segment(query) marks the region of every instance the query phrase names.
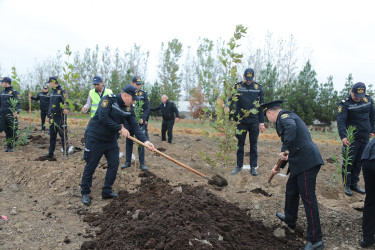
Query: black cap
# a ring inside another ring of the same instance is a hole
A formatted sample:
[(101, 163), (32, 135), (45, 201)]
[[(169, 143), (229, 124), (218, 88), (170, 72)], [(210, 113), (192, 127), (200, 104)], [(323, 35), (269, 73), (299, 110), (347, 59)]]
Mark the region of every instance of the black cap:
[(137, 85), (141, 85), (143, 83), (140, 77), (138, 76), (134, 76), (132, 79), (132, 83), (136, 83)]
[(58, 85), (58, 81), (57, 77), (49, 77), (48, 83), (53, 82), (53, 83), (57, 83)]
[(136, 94), (137, 88), (135, 86), (128, 84), (130, 85), (126, 85), (123, 89), (123, 93), (124, 92), (131, 95), (134, 101), (139, 101), (139, 97)]
[(103, 82), (102, 78), (98, 76), (95, 76), (93, 79), (93, 84), (97, 85), (98, 84), (102, 82)]
[(276, 107), (280, 107), (281, 109), (281, 104), (285, 101), (281, 100), (277, 100), (275, 101), (274, 101), (266, 103), (260, 105), (263, 109), (265, 115), (266, 115), (266, 111), (269, 109)]
[(361, 98), (365, 97), (366, 92), (366, 88), (365, 84), (361, 82), (357, 82), (352, 88), (352, 92), (353, 92), (355, 97), (357, 98)]
[(4, 77), (1, 81), (1, 82), (5, 82), (11, 84), (12, 83), (12, 79), (8, 77)]
[(245, 76), (246, 81), (253, 81), (254, 75), (254, 70), (251, 68), (247, 68), (249, 69), (246, 69), (244, 73), (244, 78)]

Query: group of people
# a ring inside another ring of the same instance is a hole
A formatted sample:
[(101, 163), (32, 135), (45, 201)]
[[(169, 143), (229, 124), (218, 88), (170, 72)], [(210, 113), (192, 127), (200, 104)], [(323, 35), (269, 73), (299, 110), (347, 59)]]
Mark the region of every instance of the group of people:
[[(247, 132), (249, 132), (250, 154), (250, 174), (257, 176), (258, 161), (257, 143), (260, 132), (265, 132), (264, 119), (265, 115), (271, 123), (273, 123), (282, 142), (282, 146), (279, 154), (280, 160), (286, 161), (282, 167), (289, 163), (288, 170), (289, 177), (286, 186), (286, 193), (284, 213), (277, 212), (276, 216), (294, 230), (296, 225), (300, 197), (304, 205), (307, 221), (306, 244), (303, 249), (324, 249), (317, 200), (315, 192), (317, 175), (324, 162), (317, 147), (313, 142), (307, 126), (295, 113), (282, 109), (281, 100), (265, 103), (262, 85), (254, 81), (255, 71), (250, 68), (244, 71), (244, 81), (239, 82), (233, 87), (238, 91), (237, 99), (230, 100), (229, 106), (238, 122), (237, 128), (240, 133), (236, 135), (238, 141), (237, 156), (237, 165), (231, 174), (236, 175), (243, 169), (244, 148)], [(108, 164), (102, 195), (102, 199), (110, 199), (119, 196), (112, 189), (116, 177), (119, 164), (119, 154), (118, 139), (120, 135), (126, 138), (126, 159), (122, 169), (130, 167), (134, 141), (129, 138), (134, 135), (147, 146), (149, 150), (154, 151), (154, 145), (149, 141), (147, 128), (150, 111), (161, 111), (163, 119), (161, 128), (162, 140), (166, 142), (168, 130), (168, 142), (172, 143), (173, 124), (179, 120), (179, 113), (174, 103), (168, 100), (167, 96), (163, 95), (159, 106), (151, 108), (147, 92), (141, 89), (143, 82), (139, 76), (134, 77), (131, 84), (125, 86), (120, 94), (113, 94), (111, 90), (106, 88), (101, 78), (97, 76), (93, 78), (94, 89), (90, 90), (86, 103), (81, 110), (85, 113), (91, 108), (91, 118), (85, 131), (85, 145), (84, 158), (86, 162), (82, 177), (81, 186), (82, 202), (86, 205), (91, 205), (91, 194), (92, 178), (101, 157), (105, 154)], [(343, 180), (345, 180), (345, 194), (351, 196), (353, 191), (366, 195), (363, 217), (363, 238), (360, 243), (363, 248), (375, 244), (375, 139), (369, 143), (369, 138), (375, 134), (375, 111), (374, 104), (370, 96), (366, 94), (366, 85), (361, 82), (354, 84), (348, 97), (338, 105), (337, 124), (343, 148), (350, 147), (350, 164), (343, 169)], [(54, 157), (57, 133), (61, 136), (64, 153), (68, 147), (67, 126), (67, 115), (69, 108), (67, 94), (60, 86), (57, 77), (50, 77), (48, 82), (51, 89), (49, 94), (47, 86), (32, 100), (40, 100), (42, 125), (42, 131), (45, 131), (45, 116), (50, 126), (50, 145), (47, 157)], [(9, 124), (14, 124), (21, 107), (20, 101), (15, 108), (10, 109), (9, 97), (19, 101), (19, 94), (11, 85), (11, 79), (5, 76), (2, 80), (1, 105), (0, 110), (3, 127), (6, 133), (7, 143), (6, 152), (13, 152), (13, 142), (10, 138), (14, 132), (9, 129)], [(138, 150), (141, 170), (146, 170), (144, 146), (139, 145)], [(349, 143), (347, 136), (348, 126), (355, 126), (354, 142)], [(358, 183), (362, 164), (365, 183), (365, 190), (359, 187)], [(137, 121), (134, 102), (140, 101), (142, 113)], [(258, 110), (244, 117), (244, 111)], [(271, 170), (273, 174), (278, 173), (276, 166)]]

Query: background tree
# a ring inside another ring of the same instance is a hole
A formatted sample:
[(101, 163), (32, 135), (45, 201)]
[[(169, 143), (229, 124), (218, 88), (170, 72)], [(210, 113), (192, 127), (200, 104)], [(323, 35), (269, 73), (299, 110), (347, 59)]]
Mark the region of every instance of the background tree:
[[(156, 81), (153, 86), (152, 85), (151, 91), (149, 95), (150, 101), (150, 107), (156, 107), (160, 105), (161, 101), (161, 97), (162, 95), (160, 91), (160, 86), (158, 82)], [(161, 111), (156, 111), (158, 112), (151, 112), (150, 114), (154, 116), (161, 116)]]
[(352, 73), (350, 73), (346, 79), (346, 81), (344, 87), (339, 93), (339, 99), (342, 100), (347, 99), (345, 98), (349, 95), (352, 88), (354, 84), (353, 81)]
[(268, 63), (266, 69), (261, 70), (260, 74), (257, 79), (257, 80), (262, 86), (264, 94), (265, 102), (268, 102), (272, 100), (278, 99), (277, 92), (277, 86), (279, 86), (279, 82), (277, 69), (275, 65), (273, 68), (271, 63)]
[(184, 59), (184, 61), (182, 65), (182, 72), (183, 70), (182, 77), (182, 88), (184, 95), (184, 100), (188, 101), (191, 95), (193, 89), (196, 85), (197, 80), (196, 79), (196, 73), (194, 67), (194, 59), (192, 55), (191, 54), (191, 49), (190, 45), (187, 49), (187, 53)]
[(319, 85), (317, 101), (316, 100), (315, 118), (324, 123), (330, 126), (332, 121), (336, 120), (337, 112), (336, 114), (337, 108), (337, 106), (339, 102), (338, 93), (334, 88), (333, 81), (333, 76), (329, 76), (326, 83), (322, 83)]
[(205, 106), (206, 101), (204, 96), (203, 94), (203, 90), (201, 84), (198, 84), (198, 86), (193, 88), (192, 93), (189, 99), (190, 106), (189, 107), (190, 112), (190, 116), (195, 119), (200, 119), (200, 121), (205, 114), (206, 104)]

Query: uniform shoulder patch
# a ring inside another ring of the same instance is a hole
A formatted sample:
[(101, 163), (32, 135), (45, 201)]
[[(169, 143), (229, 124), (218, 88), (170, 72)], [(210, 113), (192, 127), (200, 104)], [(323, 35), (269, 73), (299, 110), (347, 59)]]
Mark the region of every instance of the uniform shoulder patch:
[(9, 94), (12, 94), (13, 92), (14, 91), (9, 91)]
[(127, 110), (128, 112), (131, 111), (131, 106), (127, 106), (126, 108), (126, 112)]
[(367, 97), (365, 97), (364, 96), (363, 101), (367, 103), (368, 101)]
[(108, 100), (104, 99), (106, 100), (103, 100), (101, 105), (103, 108), (107, 108), (108, 106)]
[(59, 96), (61, 94), (61, 90), (58, 90), (57, 93)]
[(344, 103), (346, 102), (346, 101), (345, 99), (340, 102)]
[(258, 84), (254, 84), (254, 89), (257, 90), (259, 89), (259, 85)]
[(338, 107), (338, 113), (341, 113), (342, 111), (342, 106), (340, 104)]
[(283, 119), (290, 117), (289, 116), (289, 114), (282, 114), (280, 118)]

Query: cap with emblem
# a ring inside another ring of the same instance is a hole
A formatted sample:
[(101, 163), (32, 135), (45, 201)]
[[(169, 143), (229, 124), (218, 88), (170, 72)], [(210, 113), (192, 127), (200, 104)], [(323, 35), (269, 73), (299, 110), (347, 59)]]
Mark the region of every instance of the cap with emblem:
[(53, 82), (53, 83), (57, 83), (58, 85), (58, 81), (57, 77), (49, 77), (48, 83)]
[(48, 89), (48, 87), (46, 86), (44, 86), (43, 89)]
[(254, 75), (254, 70), (251, 68), (247, 68), (249, 69), (246, 69), (244, 73), (244, 78), (245, 76), (246, 81), (253, 81)]
[(4, 77), (1, 81), (1, 82), (5, 82), (11, 84), (12, 83), (12, 79), (8, 77)]
[(140, 77), (138, 76), (134, 76), (132, 79), (132, 83), (136, 83), (137, 85), (141, 85), (143, 83)]
[(93, 84), (97, 85), (98, 84), (102, 82), (103, 82), (102, 78), (98, 76), (95, 76), (93, 79)]
[(128, 84), (130, 85), (126, 85), (123, 89), (123, 93), (124, 92), (131, 95), (134, 101), (139, 101), (139, 97), (136, 94), (137, 88), (135, 86)]
[(352, 92), (353, 92), (355, 97), (357, 98), (361, 98), (365, 97), (366, 89), (366, 88), (365, 84), (361, 82), (357, 82), (352, 88)]
[(275, 101), (274, 101), (266, 103), (260, 105), (263, 109), (265, 115), (266, 115), (266, 111), (269, 109), (271, 109), (277, 107), (281, 108), (281, 104), (285, 101), (281, 100), (277, 100)]

